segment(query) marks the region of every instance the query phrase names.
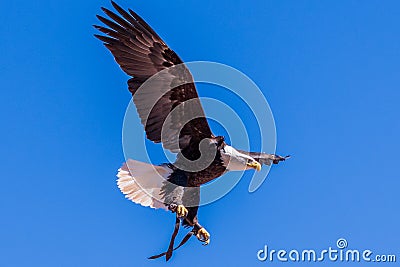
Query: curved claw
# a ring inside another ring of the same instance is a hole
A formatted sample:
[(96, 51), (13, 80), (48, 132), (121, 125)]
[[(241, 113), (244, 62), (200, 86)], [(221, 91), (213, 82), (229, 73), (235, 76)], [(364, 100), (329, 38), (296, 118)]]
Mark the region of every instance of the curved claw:
[(210, 242), (210, 234), (204, 229), (206, 228), (203, 228), (199, 229), (196, 235), (196, 237), (197, 237), (199, 241), (203, 242), (203, 244), (204, 246), (209, 244)]
[(178, 218), (182, 218), (187, 216), (188, 212), (188, 210), (182, 205), (178, 205), (176, 209), (176, 213)]

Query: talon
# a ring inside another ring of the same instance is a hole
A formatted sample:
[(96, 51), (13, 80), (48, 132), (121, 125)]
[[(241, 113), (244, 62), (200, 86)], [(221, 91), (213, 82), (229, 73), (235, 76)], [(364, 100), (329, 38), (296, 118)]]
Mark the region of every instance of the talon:
[(178, 205), (176, 211), (177, 217), (180, 218), (184, 217), (188, 214), (188, 210), (182, 205)]
[(203, 242), (203, 245), (208, 245), (210, 242), (210, 234), (204, 229), (206, 228), (202, 228), (200, 229), (199, 229), (196, 235), (196, 237), (197, 237), (199, 241)]

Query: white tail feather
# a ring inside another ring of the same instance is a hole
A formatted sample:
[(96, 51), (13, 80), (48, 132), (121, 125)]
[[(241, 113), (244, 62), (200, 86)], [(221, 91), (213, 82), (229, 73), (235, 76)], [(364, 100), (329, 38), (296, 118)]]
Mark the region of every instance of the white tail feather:
[(122, 193), (129, 199), (135, 203), (148, 207), (155, 208), (155, 209), (160, 208), (168, 210), (162, 201), (160, 192), (163, 182), (173, 171), (165, 165), (157, 166), (129, 159), (118, 171), (117, 178), (117, 184)]

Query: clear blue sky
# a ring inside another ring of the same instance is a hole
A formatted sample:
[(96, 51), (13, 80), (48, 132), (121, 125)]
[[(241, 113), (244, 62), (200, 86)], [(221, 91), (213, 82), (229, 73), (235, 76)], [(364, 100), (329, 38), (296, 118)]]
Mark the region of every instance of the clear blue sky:
[[(199, 217), (212, 235), (211, 246), (204, 247), (194, 238), (172, 257), (171, 266), (205, 266), (273, 266), (279, 263), (258, 262), (256, 254), (265, 244), (275, 249), (323, 249), (334, 245), (338, 237), (346, 237), (350, 247), (384, 253), (396, 253), (399, 259), (400, 235), (398, 154), (400, 149), (399, 101), (400, 93), (400, 1), (251, 1), (153, 1), (136, 1), (120, 0), (119, 4), (137, 11), (185, 61), (208, 60), (230, 65), (242, 71), (255, 81), (267, 97), (275, 117), (277, 129), (277, 152), (295, 155), (290, 161), (274, 167), (265, 183), (254, 193), (248, 193), (249, 179), (244, 178), (231, 192), (219, 201), (201, 208)], [(168, 213), (138, 206), (124, 199), (115, 184), (115, 172), (124, 160), (121, 144), (121, 129), (124, 113), (130, 97), (126, 87), (126, 77), (115, 63), (110, 54), (92, 35), (96, 32), (92, 27), (102, 6), (111, 7), (109, 1), (37, 1), (16, 0), (0, 2), (0, 74), (1, 162), (0, 209), (0, 266), (165, 266), (164, 260), (149, 261), (145, 257), (166, 250), (175, 218)], [(327, 263), (323, 266), (340, 266), (344, 263)]]

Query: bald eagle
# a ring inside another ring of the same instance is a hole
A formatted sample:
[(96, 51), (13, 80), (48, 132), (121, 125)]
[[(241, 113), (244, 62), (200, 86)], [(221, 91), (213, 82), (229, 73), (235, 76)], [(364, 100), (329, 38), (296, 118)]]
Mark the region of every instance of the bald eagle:
[(117, 181), (118, 187), (127, 198), (136, 203), (153, 208), (159, 208), (176, 213), (176, 225), (174, 234), (167, 252), (159, 255), (166, 255), (167, 260), (171, 257), (174, 245), (174, 240), (181, 220), (183, 226), (192, 227), (190, 234), (194, 235), (204, 244), (208, 244), (210, 240), (210, 234), (199, 223), (197, 214), (200, 198), (199, 187), (219, 177), (228, 171), (254, 169), (259, 171), (262, 164), (270, 165), (279, 163), (287, 158), (272, 154), (241, 151), (226, 144), (224, 137), (213, 135), (202, 108), (191, 73), (180, 58), (139, 15), (130, 9), (126, 11), (114, 2), (111, 2), (117, 13), (105, 8), (101, 8), (108, 18), (98, 15), (96, 16), (105, 26), (94, 25), (103, 35), (94, 34), (108, 48), (123, 71), (131, 77), (128, 81), (128, 86), (148, 139), (156, 143), (162, 143), (163, 147), (177, 153), (177, 159), (173, 164), (169, 163), (156, 166), (130, 159), (118, 170)]

